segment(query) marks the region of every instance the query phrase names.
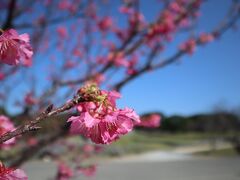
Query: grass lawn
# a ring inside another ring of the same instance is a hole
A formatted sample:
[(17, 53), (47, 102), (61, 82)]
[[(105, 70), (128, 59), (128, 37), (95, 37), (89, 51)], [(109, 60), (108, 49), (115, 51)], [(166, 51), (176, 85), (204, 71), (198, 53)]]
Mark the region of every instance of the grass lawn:
[(195, 155), (207, 156), (222, 157), (231, 157), (238, 156), (237, 152), (232, 148), (229, 148), (225, 149), (210, 151), (206, 151), (195, 153)]
[(183, 133), (173, 134), (167, 133), (153, 132), (135, 131), (125, 136), (124, 136), (117, 141), (113, 143), (107, 147), (105, 152), (110, 155), (115, 156), (127, 154), (139, 153), (152, 150), (164, 150), (162, 151), (172, 150), (175, 148), (182, 146), (186, 146), (190, 145), (194, 146), (194, 144), (198, 144), (201, 142), (205, 141), (209, 141), (214, 138), (226, 138), (231, 136), (233, 134), (229, 133), (225, 134), (207, 133)]

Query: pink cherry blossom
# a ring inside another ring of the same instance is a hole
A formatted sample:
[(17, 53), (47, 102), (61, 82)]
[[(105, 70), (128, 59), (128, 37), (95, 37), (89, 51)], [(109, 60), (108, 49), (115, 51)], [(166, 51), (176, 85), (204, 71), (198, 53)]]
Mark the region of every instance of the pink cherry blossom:
[(91, 100), (91, 102), (83, 102), (79, 104), (77, 108), (80, 113), (80, 116), (72, 116), (67, 122), (71, 122), (70, 133), (75, 134), (81, 134), (88, 138), (90, 138), (94, 143), (99, 144), (108, 144), (117, 139), (122, 135), (126, 134), (133, 129), (134, 122), (139, 122), (139, 116), (135, 112), (135, 111), (129, 108), (119, 109), (116, 106), (116, 99), (120, 98), (120, 94), (115, 91), (104, 91), (100, 90), (95, 86), (90, 85), (82, 88), (79, 91), (83, 94), (81, 94), (83, 98)]
[(161, 21), (158, 21), (160, 22), (156, 24), (151, 28), (149, 28), (148, 33), (148, 37), (147, 35), (148, 40), (152, 40), (156, 39), (153, 37), (158, 36), (162, 36), (167, 37), (171, 36), (169, 35), (175, 32), (177, 28), (176, 26), (174, 14), (167, 10), (166, 10), (162, 13), (161, 17)]
[(17, 65), (21, 61), (22, 64), (26, 66), (30, 66), (32, 63), (32, 57), (33, 53), (32, 48), (29, 42), (29, 35), (25, 33), (26, 34), (23, 34), (19, 35), (16, 30), (12, 29), (8, 29), (10, 30), (3, 31), (1, 35), (0, 36), (0, 62), (5, 63), (9, 65)]
[(98, 153), (102, 152), (103, 148), (102, 146), (96, 145), (95, 145), (94, 149), (96, 153)]
[(108, 55), (108, 61), (113, 61), (114, 59), (114, 65), (118, 67), (122, 66), (123, 67), (127, 67), (129, 66), (129, 62), (128, 61), (125, 57), (124, 53), (122, 52), (118, 52), (117, 54), (111, 53)]
[(133, 75), (137, 72), (135, 66), (137, 65), (139, 58), (138, 56), (134, 54), (129, 61), (128, 64), (127, 74), (132, 75)]
[(20, 169), (14, 169), (5, 167), (0, 161), (0, 180), (28, 180), (28, 178), (24, 171)]
[(3, 80), (5, 78), (5, 74), (1, 72), (0, 73), (0, 80)]
[(68, 166), (66, 164), (62, 162), (60, 162), (58, 166), (58, 171), (57, 175), (56, 180), (67, 180), (73, 177), (73, 170)]
[(68, 60), (64, 63), (63, 68), (66, 70), (73, 68), (77, 65), (77, 63), (72, 61), (73, 60)]
[(24, 100), (26, 104), (27, 105), (31, 106), (36, 104), (37, 102), (38, 104), (38, 100), (35, 98), (34, 97), (32, 92), (28, 92), (30, 93), (27, 93), (24, 99)]
[(96, 84), (100, 85), (102, 83), (106, 80), (105, 76), (102, 74), (98, 74), (94, 77), (94, 82), (95, 80)]
[(119, 12), (123, 14), (132, 14), (133, 13), (133, 9), (126, 6), (122, 6), (119, 8)]
[(187, 52), (189, 54), (193, 54), (196, 48), (196, 40), (194, 39), (190, 39), (188, 40), (182, 44), (180, 46), (180, 50)]
[(105, 17), (101, 19), (98, 23), (98, 28), (103, 32), (107, 31), (108, 30), (112, 27), (113, 21), (112, 23), (112, 18), (110, 17)]
[(67, 38), (68, 37), (68, 33), (66, 28), (64, 26), (60, 26), (57, 28), (57, 32), (60, 38)]
[(81, 51), (77, 48), (76, 47), (73, 51), (73, 55), (81, 58), (83, 57), (83, 52)]
[(141, 118), (141, 122), (136, 124), (136, 126), (144, 127), (149, 128), (156, 128), (160, 126), (161, 118), (162, 117), (158, 114), (150, 114), (152, 115), (145, 116)]
[(175, 2), (171, 2), (173, 3), (170, 3), (169, 8), (173, 11), (177, 13), (182, 12), (183, 9), (182, 8), (179, 3)]
[(38, 140), (34, 137), (32, 137), (27, 140), (27, 144), (30, 146), (36, 146), (38, 144)]
[(61, 0), (58, 5), (58, 8), (61, 10), (68, 10), (71, 5), (71, 3), (67, 0)]
[(212, 34), (202, 33), (201, 35), (200, 33), (199, 39), (200, 43), (204, 44), (210, 42), (214, 40), (214, 36)]
[[(3, 115), (1, 115), (0, 118), (0, 135), (2, 135), (6, 133), (15, 129), (14, 125), (9, 118)], [(8, 148), (14, 144), (15, 142), (15, 138), (11, 138), (11, 139), (7, 141), (0, 145), (0, 148)]]
[(136, 29), (140, 30), (143, 29), (145, 27), (146, 21), (145, 23), (145, 18), (143, 14), (138, 12), (134, 12), (134, 13), (130, 15), (128, 20), (129, 22), (129, 26), (130, 24), (131, 30), (138, 28)]
[(84, 167), (78, 167), (77, 170), (84, 175), (90, 177), (90, 176), (94, 176), (96, 173), (96, 165), (90, 165), (92, 166)]
[(94, 146), (90, 144), (85, 144), (82, 148), (83, 151), (88, 154), (89, 153), (93, 153), (94, 151)]

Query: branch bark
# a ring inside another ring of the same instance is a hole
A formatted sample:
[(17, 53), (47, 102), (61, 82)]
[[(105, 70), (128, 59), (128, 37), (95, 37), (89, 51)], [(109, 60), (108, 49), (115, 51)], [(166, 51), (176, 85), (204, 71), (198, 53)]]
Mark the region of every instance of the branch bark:
[(3, 28), (4, 30), (12, 27), (14, 17), (14, 13), (16, 6), (16, 0), (11, 0), (9, 4), (8, 12), (6, 20), (3, 26)]
[(39, 115), (33, 120), (25, 124), (18, 127), (18, 128), (11, 132), (8, 132), (0, 136), (0, 144), (1, 144), (10, 139), (26, 133), (32, 131), (34, 131), (40, 129), (37, 125), (41, 122), (47, 118), (51, 117), (66, 111), (69, 110), (79, 103), (85, 101), (80, 97), (82, 96), (77, 95), (70, 101), (58, 108), (54, 109), (53, 110), (53, 105), (48, 106), (48, 108), (43, 112)]

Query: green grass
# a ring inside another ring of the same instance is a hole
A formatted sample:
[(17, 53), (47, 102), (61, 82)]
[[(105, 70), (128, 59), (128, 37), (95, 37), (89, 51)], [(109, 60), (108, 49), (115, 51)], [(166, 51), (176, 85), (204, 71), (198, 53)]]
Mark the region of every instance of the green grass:
[(212, 151), (214, 150), (210, 151), (206, 151), (195, 153), (195, 155), (207, 156), (222, 157), (233, 157), (238, 156), (237, 152), (232, 148), (228, 148), (226, 149), (216, 150)]
[(193, 145), (198, 143), (202, 141), (207, 141), (213, 138), (224, 138), (228, 137), (232, 135), (231, 133), (224, 134), (208, 133), (181, 133), (175, 134), (155, 132), (150, 132), (136, 131), (131, 133), (120, 138), (120, 140), (116, 141), (106, 148), (106, 154), (111, 154), (109, 155), (115, 156), (127, 154), (139, 153), (152, 150), (171, 150), (175, 148), (180, 146)]

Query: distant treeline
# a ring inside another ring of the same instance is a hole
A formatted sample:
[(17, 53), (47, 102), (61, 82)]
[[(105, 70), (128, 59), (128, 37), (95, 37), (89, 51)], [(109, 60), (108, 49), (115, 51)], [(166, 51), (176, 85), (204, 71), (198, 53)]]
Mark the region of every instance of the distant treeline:
[[(161, 125), (157, 130), (169, 132), (186, 132), (190, 131), (201, 132), (207, 132), (212, 131), (210, 132), (216, 131), (220, 132), (233, 131), (240, 131), (240, 118), (237, 116), (231, 113), (222, 113), (200, 114), (186, 117), (177, 115), (166, 117), (163, 114), (154, 112), (154, 114), (159, 114), (162, 116)], [(152, 113), (150, 113), (142, 115), (145, 116), (150, 114)], [(147, 130), (146, 128), (139, 128), (137, 129), (142, 129)]]

